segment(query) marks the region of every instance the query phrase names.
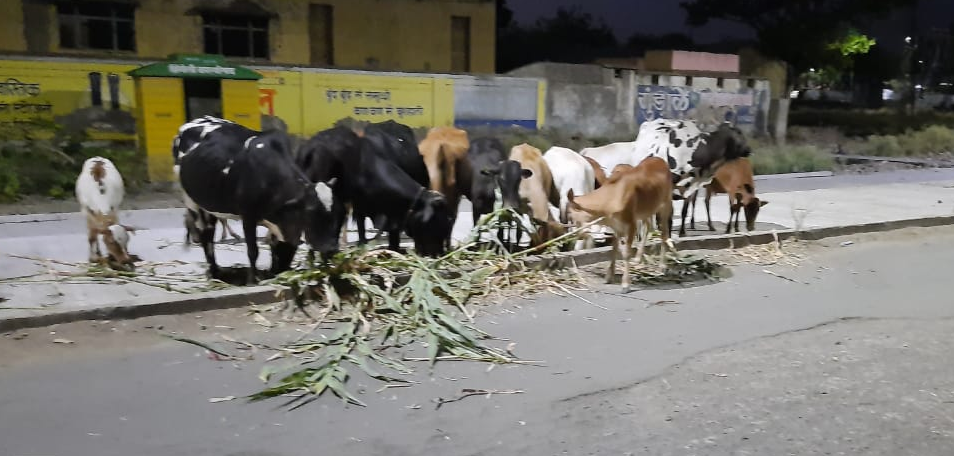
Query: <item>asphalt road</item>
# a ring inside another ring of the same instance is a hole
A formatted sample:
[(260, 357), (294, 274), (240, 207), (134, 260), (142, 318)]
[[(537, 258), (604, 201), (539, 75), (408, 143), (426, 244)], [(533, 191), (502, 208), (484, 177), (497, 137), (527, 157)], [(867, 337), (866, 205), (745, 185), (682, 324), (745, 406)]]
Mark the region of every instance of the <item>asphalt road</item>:
[[(719, 282), (617, 295), (617, 287), (598, 286), (580, 295), (608, 308), (604, 310), (574, 298), (546, 295), (489, 305), (477, 325), (516, 344), (515, 351), (522, 358), (545, 361), (543, 366), (501, 366), (488, 372), (485, 365), (440, 362), (432, 372), (418, 365), (417, 386), (376, 392), (381, 384), (357, 376), (351, 386), (369, 407), (346, 407), (330, 396), (291, 413), (280, 408), (278, 401), (250, 404), (237, 400), (210, 404), (209, 398), (252, 393), (262, 386), (256, 378), (261, 360), (236, 363), (208, 360), (201, 349), (156, 336), (154, 327), (221, 344), (216, 331), (241, 340), (282, 340), (299, 335), (294, 326), (266, 329), (238, 310), (117, 322), (79, 323), (7, 334), (0, 340), (0, 456), (218, 455), (240, 456), (344, 455), (556, 455), (560, 454), (735, 455), (839, 454), (948, 456), (954, 453), (954, 339), (948, 263), (954, 254), (954, 227), (830, 239), (809, 246), (799, 267), (742, 265), (732, 267), (733, 277)], [(522, 394), (467, 398), (435, 410), (433, 399), (454, 397), (464, 388), (523, 390)], [(73, 344), (52, 343), (55, 338), (71, 339)]]

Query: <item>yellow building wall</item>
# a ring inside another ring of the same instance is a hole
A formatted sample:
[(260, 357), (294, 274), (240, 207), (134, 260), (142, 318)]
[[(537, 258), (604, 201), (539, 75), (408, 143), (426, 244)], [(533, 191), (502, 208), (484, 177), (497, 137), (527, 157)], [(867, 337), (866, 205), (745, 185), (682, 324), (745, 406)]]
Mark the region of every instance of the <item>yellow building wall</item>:
[(263, 124), (268, 117), (275, 117), (280, 119), (286, 124), (288, 132), (301, 135), (306, 134), (303, 125), (302, 73), (298, 71), (288, 71), (256, 70), (265, 77), (258, 81), (259, 93), (259, 111), (263, 116)]
[[(72, 125), (85, 130), (95, 137), (124, 137), (129, 140), (135, 133), (135, 123), (132, 112), (135, 105), (135, 94), (133, 80), (125, 73), (139, 65), (132, 65), (91, 62), (61, 62), (18, 60), (0, 60), (0, 123), (20, 123), (34, 121)], [(101, 106), (93, 106), (92, 88), (89, 77), (92, 72), (100, 72)], [(112, 109), (112, 99), (108, 77), (111, 73), (118, 76), (118, 109)]]
[(167, 182), (173, 180), (172, 142), (180, 126), (185, 122), (184, 87), (182, 79), (172, 78), (157, 78), (145, 77), (139, 79), (140, 88), (138, 117), (139, 119), (140, 147), (146, 150), (149, 179), (153, 182)]
[[(310, 65), (309, 20), (309, 3), (332, 5), (334, 21), (333, 30), (334, 66), (346, 68), (446, 72), (451, 70), (451, 16), (462, 16), (471, 18), (471, 73), (493, 73), (495, 56), (495, 7), (493, 1), (454, 0), (257, 0), (264, 9), (275, 13), (277, 17), (270, 21), (270, 62), (281, 64)], [(30, 26), (47, 28), (49, 47), (45, 52), (90, 56), (123, 56), (150, 59), (162, 59), (173, 53), (204, 53), (201, 15), (194, 14), (194, 7), (207, 4), (194, 0), (140, 0), (135, 13), (136, 35), (136, 53), (61, 49), (54, 5), (34, 4), (30, 8), (46, 8), (44, 23)], [(0, 51), (21, 52), (27, 50), (22, 0), (1, 0), (0, 5)]]
[(257, 81), (242, 80), (221, 80), (222, 114), (226, 119), (232, 120), (250, 129), (261, 130), (261, 116), (259, 112), (259, 95)]
[(20, 52), (27, 50), (24, 32), (24, 26), (23, 13), (21, 1), (17, 0), (0, 1), (0, 49), (8, 51)]
[(447, 80), (450, 90), (443, 84), (435, 94), (435, 82), (441, 79), (425, 77), (395, 77), (357, 74), (302, 72), (301, 98), (303, 103), (302, 116), (302, 134), (309, 135), (330, 127), (338, 120), (349, 117), (361, 121), (377, 122), (392, 119), (412, 127), (427, 127), (437, 125), (451, 125), (453, 121), (453, 81)]

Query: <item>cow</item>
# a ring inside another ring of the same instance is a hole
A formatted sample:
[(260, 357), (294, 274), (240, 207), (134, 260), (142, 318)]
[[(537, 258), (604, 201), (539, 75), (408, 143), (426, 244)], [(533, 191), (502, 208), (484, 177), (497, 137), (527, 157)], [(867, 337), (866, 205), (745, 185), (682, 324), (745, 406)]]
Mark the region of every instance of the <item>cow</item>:
[(603, 169), (598, 162), (590, 157), (582, 156), (588, 163), (593, 171), (594, 177), (594, 189), (598, 188), (607, 180), (607, 175)]
[[(552, 147), (542, 155), (549, 168), (559, 199), (559, 218), (562, 223), (570, 223), (567, 215), (568, 193), (572, 190), (575, 195), (587, 194), (595, 190), (597, 182), (594, 166), (591, 162), (574, 151), (563, 147)], [(592, 246), (592, 237), (584, 233), (584, 238), (577, 241), (574, 248), (578, 250)], [(605, 175), (600, 168), (603, 181), (605, 181)], [(599, 168), (598, 163), (595, 168)]]
[[(129, 234), (135, 232), (133, 228), (120, 224), (118, 218), (118, 211), (124, 197), (124, 181), (119, 171), (110, 160), (97, 156), (86, 160), (76, 181), (75, 192), (82, 213), (86, 216), (89, 247), (89, 261), (95, 263), (103, 262), (116, 264), (123, 269), (131, 270), (135, 262), (140, 260), (138, 256), (129, 254), (128, 248)], [(103, 258), (99, 240), (101, 235), (108, 254), (108, 258)]]
[(520, 207), (519, 186), (522, 179), (530, 178), (532, 171), (522, 168), (518, 162), (509, 159), (509, 155), (501, 142), (495, 138), (479, 138), (472, 141), (467, 156), (467, 160), (471, 171), (470, 176), (459, 175), (462, 190), (473, 206), (473, 221), (475, 226), (482, 215), (492, 212), (496, 201), (495, 190), (500, 190), (502, 207), (516, 209)]
[[(366, 216), (371, 218), (376, 228), (389, 234), (389, 250), (400, 251), (400, 234), (403, 229), (414, 241), (417, 252), (426, 256), (436, 256), (445, 253), (445, 241), (452, 229), (450, 209), (445, 198), (440, 193), (428, 190), (426, 169), (417, 180), (398, 164), (412, 165), (416, 162), (406, 155), (407, 150), (395, 136), (375, 128), (367, 128), (361, 136), (343, 127), (337, 127), (319, 133), (308, 141), (299, 154), (298, 161), (310, 178), (338, 178), (334, 190), (339, 200), (334, 208), (336, 229), (340, 232), (344, 225), (345, 204), (351, 204), (359, 230), (359, 243), (365, 243), (362, 219)], [(413, 151), (417, 160), (423, 162), (419, 152)]]
[[(760, 208), (766, 205), (769, 201), (761, 200), (755, 196), (755, 191), (752, 166), (748, 158), (738, 158), (727, 162), (717, 169), (712, 181), (706, 188), (705, 205), (708, 222), (708, 230), (715, 231), (711, 221), (710, 202), (714, 194), (723, 193), (727, 194), (729, 199), (730, 214), (725, 233), (729, 234), (733, 226), (733, 216), (735, 221), (734, 226), (735, 231), (739, 232), (739, 212), (744, 209), (747, 231), (753, 231)], [(690, 225), (694, 230), (695, 195), (689, 198), (692, 203)]]
[[(182, 155), (198, 145), (198, 141), (209, 132), (224, 124), (233, 122), (227, 120), (210, 116), (204, 116), (181, 126), (178, 133), (173, 140), (172, 152), (174, 167), (173, 165), (174, 174), (178, 179), (179, 161)], [(184, 245), (187, 247), (193, 243), (200, 243), (200, 234), (197, 225), (198, 214), (187, 207), (184, 215), (185, 235)], [(241, 239), (229, 226), (227, 219), (218, 219), (218, 223), (222, 223), (223, 231), (219, 242), (225, 241), (227, 235), (231, 235), (233, 239), (239, 240)]]
[[(655, 156), (666, 160), (673, 175), (675, 199), (685, 199), (710, 182), (716, 169), (728, 160), (750, 156), (751, 150), (740, 130), (728, 123), (720, 124), (714, 132), (702, 132), (694, 121), (688, 120), (658, 119), (641, 124), (636, 141), (629, 143), (615, 143), (599, 148), (584, 149), (581, 153), (594, 159), (605, 169), (611, 169), (619, 164), (636, 165), (646, 157)], [(688, 202), (684, 201), (681, 215), (684, 223), (688, 210)], [(685, 222), (680, 229), (680, 236), (685, 236)]]
[(256, 229), (261, 224), (268, 229), (272, 260), (270, 272), (276, 274), (289, 269), (303, 234), (309, 245), (326, 259), (338, 251), (337, 234), (333, 229), (331, 212), (334, 205), (333, 181), (311, 183), (293, 161), (287, 136), (281, 131), (260, 132), (217, 118), (195, 119), (183, 125), (174, 143), (183, 148), (178, 158), (178, 174), (187, 207), (197, 214), (196, 220), (200, 233), (200, 239), (208, 264), (208, 274), (215, 279), (221, 276), (214, 254), (214, 229), (218, 218), (241, 219), (249, 261), (247, 282), (254, 283), (258, 280), (257, 262), (258, 252)]
[[(571, 149), (560, 147), (552, 147), (543, 154), (543, 158), (547, 165), (555, 188), (559, 198), (558, 208), (561, 222), (568, 223), (566, 212), (568, 190), (573, 189), (575, 195), (586, 194), (594, 190), (597, 182), (593, 166), (587, 159)], [(603, 179), (605, 182), (605, 173)]]
[[(461, 196), (464, 192), (459, 189), (458, 174), (470, 174), (470, 162), (466, 159), (470, 143), (466, 131), (452, 127), (434, 127), (429, 130), (426, 136), (418, 145), (429, 175), (429, 188), (444, 195), (451, 210), (451, 226), (456, 222), (457, 210)], [(445, 247), (450, 248), (450, 237), (448, 236)]]
[[(511, 150), (509, 159), (520, 164), (521, 169), (530, 171), (529, 175), (520, 182), (518, 190), (521, 200), (520, 212), (529, 215), (537, 228), (535, 232), (531, 233), (531, 246), (536, 246), (564, 234), (565, 230), (554, 218), (550, 208), (560, 204), (560, 195), (555, 186), (549, 167), (540, 150), (528, 144), (524, 143), (514, 146)], [(520, 235), (518, 230), (517, 240), (519, 244)]]
[(624, 262), (622, 281), (622, 292), (628, 292), (630, 288), (629, 262), (632, 254), (632, 243), (641, 224), (640, 240), (637, 251), (637, 263), (641, 262), (645, 249), (645, 245), (653, 219), (659, 221), (662, 240), (660, 244), (662, 261), (665, 268), (666, 249), (669, 239), (668, 224), (672, 214), (672, 179), (668, 165), (664, 159), (657, 157), (648, 157), (634, 168), (620, 173), (616, 178), (608, 180), (601, 188), (577, 198), (571, 190), (568, 195), (568, 215), (573, 222), (579, 224), (589, 223), (600, 217), (605, 217), (605, 223), (611, 227), (617, 235), (612, 256), (605, 276), (608, 284), (615, 280), (615, 267), (617, 256), (622, 254)]

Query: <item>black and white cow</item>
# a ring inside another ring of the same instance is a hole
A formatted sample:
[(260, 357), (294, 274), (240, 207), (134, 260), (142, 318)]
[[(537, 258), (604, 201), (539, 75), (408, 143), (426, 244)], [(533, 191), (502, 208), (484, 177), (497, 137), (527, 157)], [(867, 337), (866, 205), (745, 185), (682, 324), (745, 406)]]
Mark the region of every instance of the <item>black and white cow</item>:
[[(713, 132), (704, 132), (691, 120), (656, 119), (642, 124), (635, 141), (630, 143), (617, 143), (602, 147), (585, 149), (580, 153), (598, 162), (604, 170), (610, 171), (618, 164), (638, 165), (645, 158), (654, 156), (666, 159), (673, 175), (674, 195), (675, 199), (684, 199), (682, 218), (684, 223), (688, 209), (688, 203), (685, 199), (694, 198), (699, 189), (710, 183), (717, 169), (727, 161), (751, 155), (751, 149), (741, 131), (728, 123), (723, 123)], [(685, 236), (685, 225), (680, 230), (680, 236)]]
[[(312, 179), (322, 175), (338, 177), (334, 190), (342, 205), (335, 207), (336, 229), (340, 231), (344, 223), (344, 205), (350, 203), (359, 229), (359, 243), (365, 243), (363, 217), (370, 217), (377, 229), (388, 233), (389, 249), (398, 251), (402, 229), (413, 239), (417, 253), (428, 256), (437, 256), (445, 252), (443, 241), (452, 229), (449, 215), (451, 210), (444, 197), (437, 192), (428, 190), (426, 168), (423, 174), (424, 184), (412, 177), (400, 164), (405, 150), (393, 135), (373, 128), (365, 130), (364, 135), (360, 137), (346, 128), (337, 127), (319, 133), (309, 140), (299, 153), (298, 162)], [(414, 161), (407, 159), (404, 163), (413, 165)], [(419, 153), (416, 160), (421, 160)]]
[(330, 182), (311, 183), (293, 161), (287, 136), (280, 131), (260, 132), (218, 118), (202, 118), (183, 125), (173, 144), (180, 150), (176, 167), (187, 207), (196, 214), (195, 220), (200, 232), (200, 240), (213, 278), (220, 275), (214, 252), (214, 230), (217, 218), (241, 219), (250, 265), (248, 276), (249, 283), (257, 281), (256, 263), (258, 255), (256, 227), (263, 224), (269, 231), (272, 256), (271, 273), (278, 273), (289, 269), (303, 233), (308, 243), (326, 257), (339, 250), (331, 216), (334, 200)]

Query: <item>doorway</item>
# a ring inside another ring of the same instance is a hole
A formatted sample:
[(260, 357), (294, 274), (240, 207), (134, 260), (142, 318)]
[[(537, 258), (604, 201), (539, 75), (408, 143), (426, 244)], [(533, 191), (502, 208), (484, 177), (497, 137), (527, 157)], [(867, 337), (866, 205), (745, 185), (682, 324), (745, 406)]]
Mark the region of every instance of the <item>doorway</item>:
[(206, 79), (184, 78), (184, 89), (186, 105), (186, 118), (189, 120), (198, 118), (207, 115), (222, 118), (222, 112), (221, 81), (217, 79)]

